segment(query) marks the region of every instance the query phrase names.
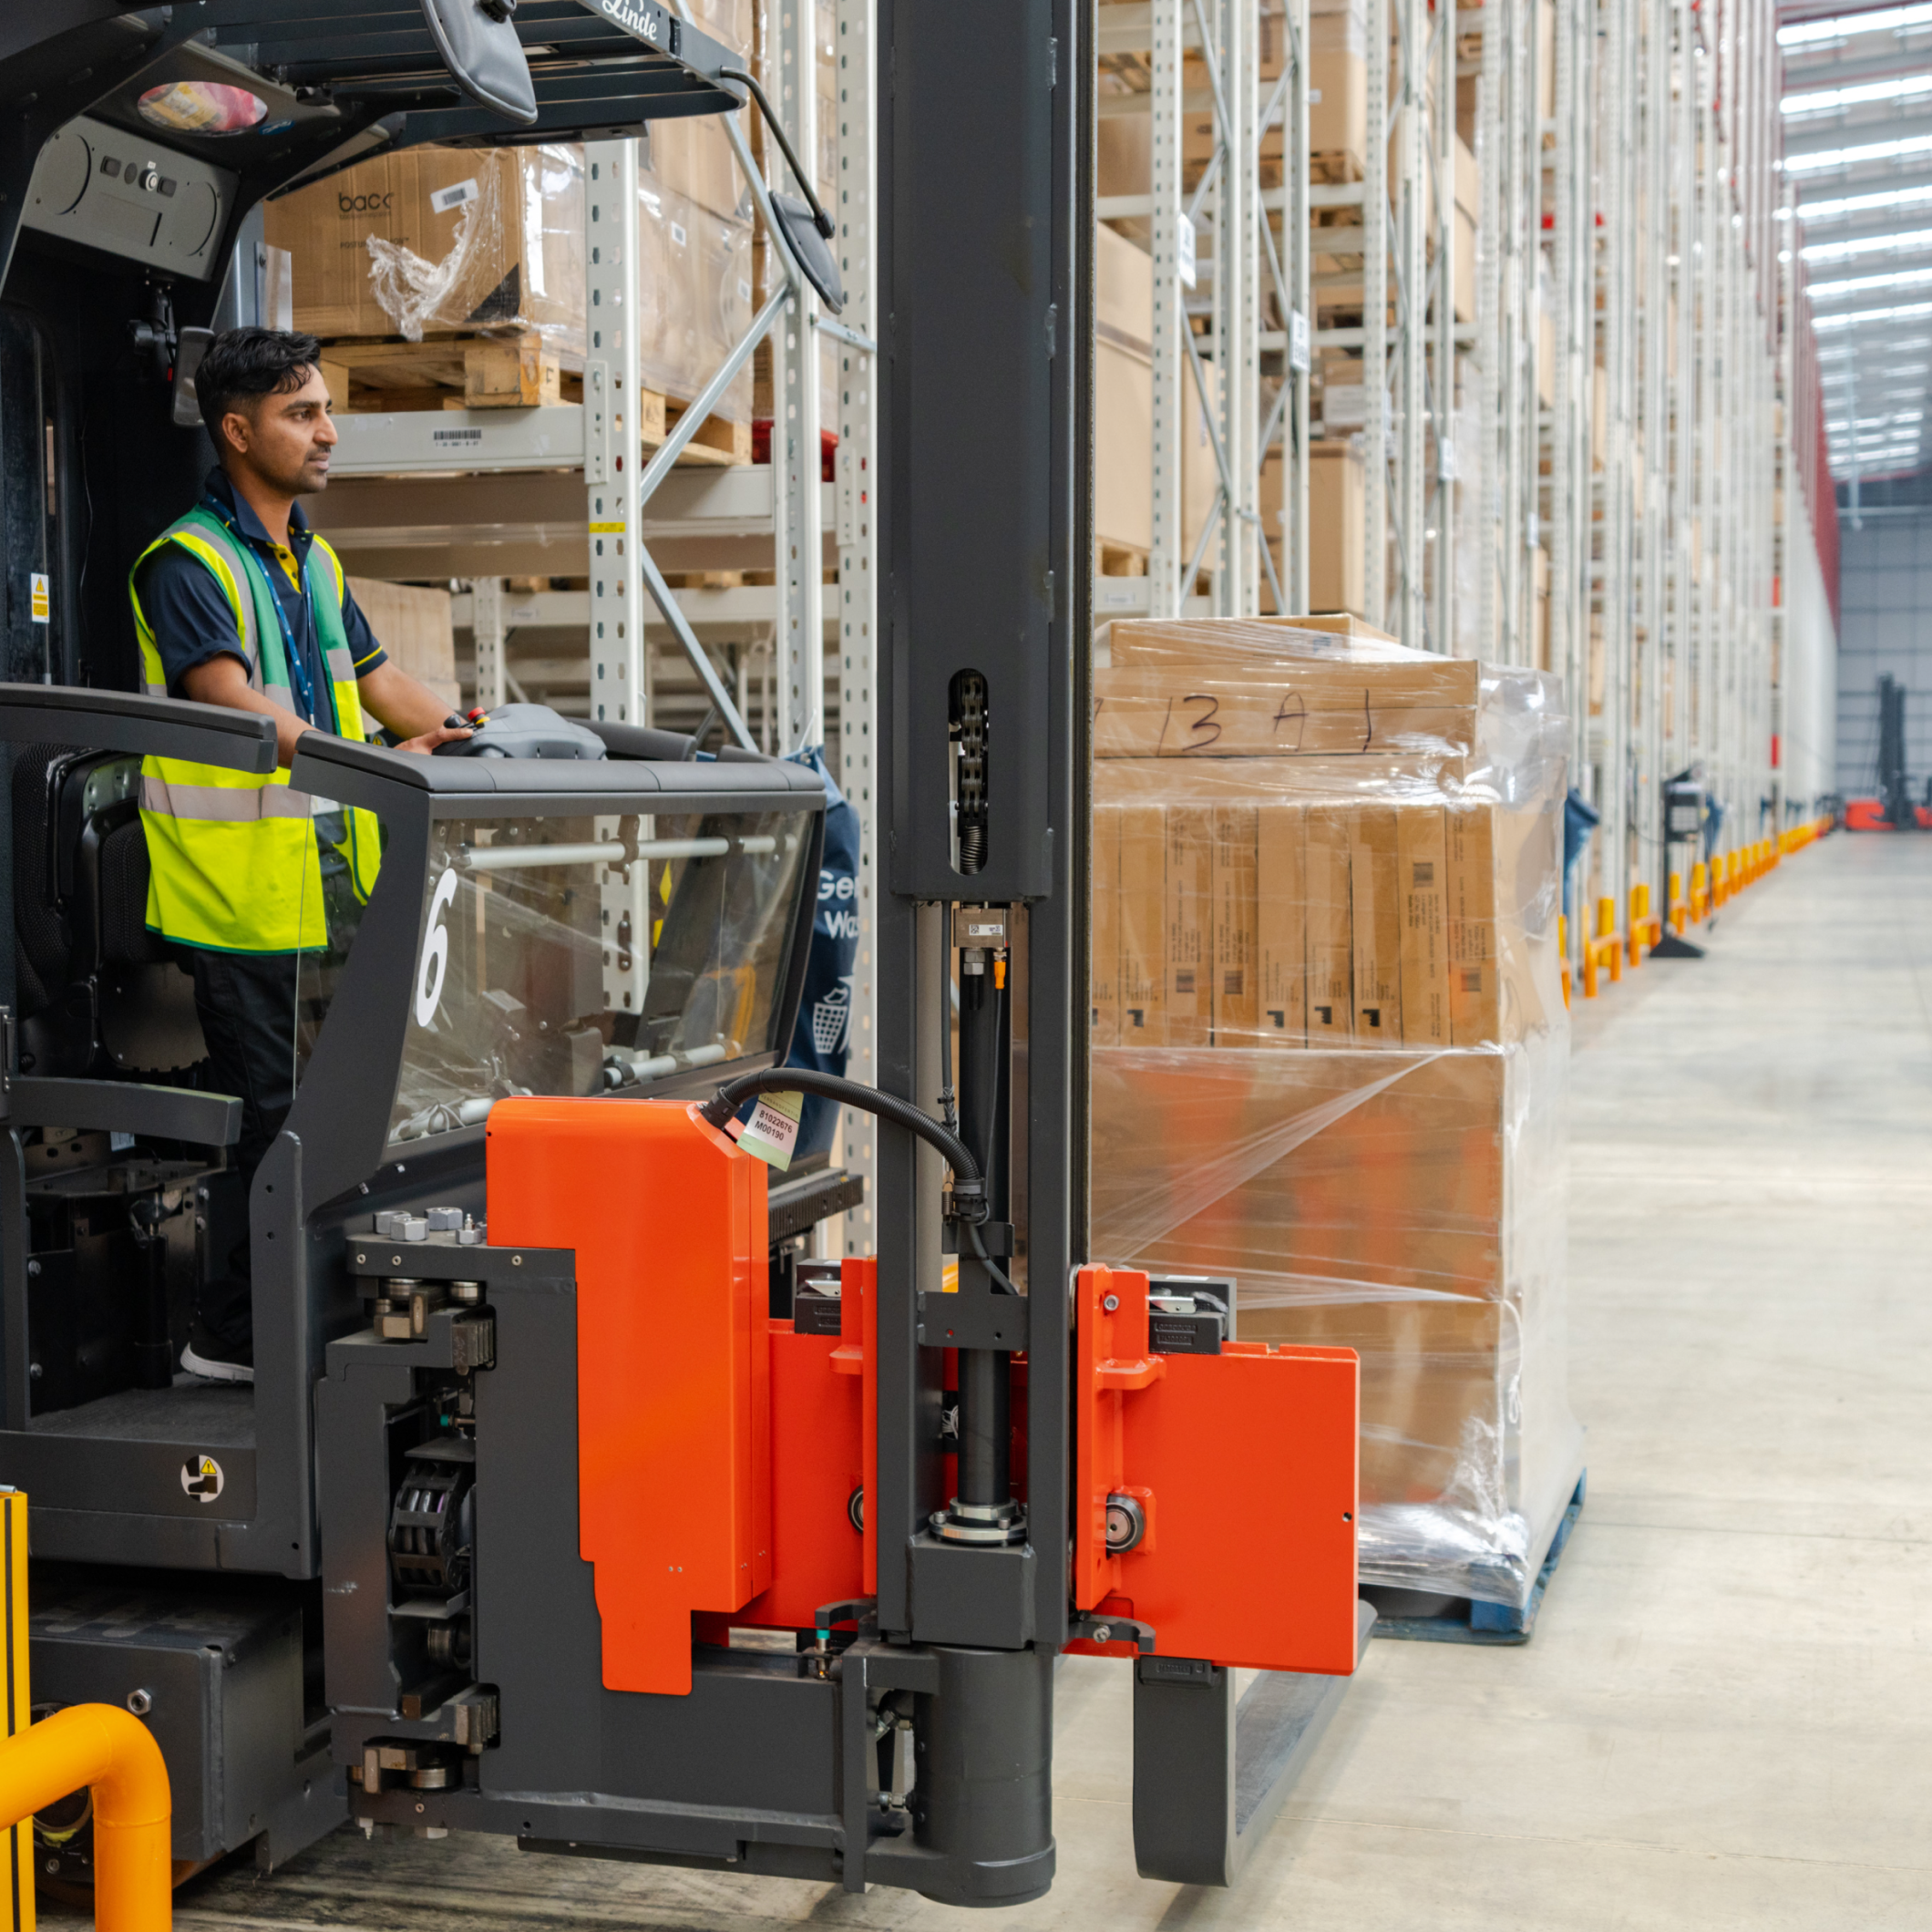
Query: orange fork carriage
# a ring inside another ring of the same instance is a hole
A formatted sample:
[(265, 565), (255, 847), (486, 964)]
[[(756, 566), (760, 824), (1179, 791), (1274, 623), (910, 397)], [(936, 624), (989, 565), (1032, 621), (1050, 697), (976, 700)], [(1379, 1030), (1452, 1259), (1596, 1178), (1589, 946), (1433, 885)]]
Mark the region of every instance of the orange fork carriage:
[[(765, 1166), (683, 1103), (520, 1098), (499, 1102), (488, 1127), (491, 1248), (575, 1250), (579, 1548), (593, 1570), (604, 1688), (679, 1701), (694, 1694), (695, 1646), (728, 1647), (744, 1629), (786, 1630), (852, 1690), (842, 1726), (888, 1686), (910, 1690), (939, 1751), (959, 1748), (942, 1725), (983, 1708), (956, 1680), (954, 1660), (988, 1654), (944, 1639), (883, 1644), (872, 1629), (881, 1562), (879, 1434), (882, 1309), (903, 1321), (905, 1286), (881, 1280), (874, 1259), (843, 1263), (838, 1334), (807, 1333), (767, 1313)], [(1236, 1803), (1234, 1671), (1251, 1666), (1311, 1686), (1294, 1733), (1309, 1750), (1356, 1664), (1367, 1627), (1356, 1593), (1358, 1361), (1351, 1350), (1277, 1348), (1226, 1338), (1206, 1351), (1161, 1353), (1152, 1344), (1146, 1274), (1090, 1266), (1074, 1273), (1070, 1419), (1074, 1455), (1070, 1491), (1026, 1497), (1034, 1543), (1066, 1524), (1074, 1553), (1067, 1648), (1130, 1660), (1136, 1673), (1136, 1856), (1147, 1876), (1228, 1884), (1292, 1780), (1279, 1776), (1259, 1807)], [(845, 1857), (892, 1883), (915, 1883), (919, 1848), (870, 1843), (879, 1804), (868, 1790), (846, 1794)], [(940, 1386), (952, 1351), (928, 1309), (914, 1373)], [(1014, 1400), (1013, 1466), (1024, 1467), (1026, 1401)], [(970, 1327), (975, 1296), (933, 1297)], [(1032, 1750), (1019, 1730), (971, 1749)], [(1007, 1357), (1017, 1392), (1032, 1372), (1024, 1350)]]

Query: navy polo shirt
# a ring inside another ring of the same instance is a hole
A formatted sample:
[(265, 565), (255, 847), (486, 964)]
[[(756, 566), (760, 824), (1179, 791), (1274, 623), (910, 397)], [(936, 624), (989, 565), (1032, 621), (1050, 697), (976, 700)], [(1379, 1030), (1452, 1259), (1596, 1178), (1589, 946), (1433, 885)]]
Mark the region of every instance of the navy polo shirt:
[[(178, 544), (168, 544), (147, 559), (137, 571), (137, 591), (164, 667), (169, 694), (182, 697), (181, 678), (195, 666), (224, 653), (242, 661), (232, 610), (220, 582), (200, 560)], [(206, 495), (219, 504), (232, 530), (256, 551), (288, 617), (290, 632), (319, 702), (327, 683), (327, 673), (302, 587), (302, 574), (314, 540), (299, 502), (291, 512), (288, 547), (277, 545), (219, 467), (207, 478)], [(358, 679), (376, 668), (386, 657), (351, 593), (345, 590), (342, 615), (349, 653)], [(292, 680), (289, 699), (307, 724), (318, 723), (303, 705), (300, 693)]]

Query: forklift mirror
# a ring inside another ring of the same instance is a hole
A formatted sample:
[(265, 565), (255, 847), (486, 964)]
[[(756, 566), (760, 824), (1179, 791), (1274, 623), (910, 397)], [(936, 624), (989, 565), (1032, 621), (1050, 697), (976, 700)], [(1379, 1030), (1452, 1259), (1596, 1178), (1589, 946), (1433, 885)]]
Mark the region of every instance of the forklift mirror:
[(201, 424), (195, 378), (197, 369), (213, 338), (214, 332), (207, 328), (183, 327), (179, 332), (174, 364), (171, 420), (178, 426), (194, 428)]
[(446, 66), (463, 91), (483, 107), (521, 125), (529, 126), (539, 118), (533, 83), (513, 21), (514, 5), (505, 5), (502, 0), (421, 0), (424, 17)]

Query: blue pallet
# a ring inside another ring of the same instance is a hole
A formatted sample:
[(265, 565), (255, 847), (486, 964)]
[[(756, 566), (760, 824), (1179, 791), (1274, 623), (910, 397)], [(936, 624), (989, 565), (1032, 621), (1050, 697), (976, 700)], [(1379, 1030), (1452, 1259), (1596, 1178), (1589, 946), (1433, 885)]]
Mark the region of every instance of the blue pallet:
[(1559, 1523), (1526, 1606), (1521, 1608), (1473, 1599), (1443, 1615), (1424, 1618), (1379, 1618), (1372, 1633), (1377, 1638), (1483, 1645), (1521, 1645), (1530, 1640), (1543, 1598), (1582, 1511), (1587, 1489), (1587, 1471), (1581, 1477)]

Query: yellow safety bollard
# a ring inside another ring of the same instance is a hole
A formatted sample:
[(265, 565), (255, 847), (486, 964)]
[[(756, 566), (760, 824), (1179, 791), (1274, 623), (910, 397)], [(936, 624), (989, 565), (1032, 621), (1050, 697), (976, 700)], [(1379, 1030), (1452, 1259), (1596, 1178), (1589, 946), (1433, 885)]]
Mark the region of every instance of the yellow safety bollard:
[(5, 1736), (0, 1740), (0, 1820), (9, 1831), (11, 1932), (32, 1932), (36, 1924), (33, 1823), (35, 1814), (86, 1786), (91, 1790), (95, 1877), (95, 1923), (98, 1932), (168, 1932), (172, 1924), (171, 1798), (167, 1771), (159, 1745), (145, 1726), (127, 1710), (102, 1704), (71, 1705), (33, 1724), (28, 1674), (27, 1496), (20, 1491), (0, 1491), (0, 1579), (6, 1616), (4, 1680)]
[(167, 1932), (172, 1923), (171, 1799), (165, 1763), (152, 1734), (130, 1712), (114, 1706), (83, 1703), (64, 1709), (0, 1744), (0, 1817), (31, 1831), (31, 1815), (86, 1785), (92, 1790), (96, 1924), (99, 1932)]
[(1655, 946), (1656, 940), (1651, 938), (1649, 915), (1650, 897), (1648, 883), (1639, 882), (1631, 886), (1628, 936), (1629, 956), (1632, 967), (1641, 964), (1646, 945)]
[(1683, 876), (1680, 872), (1673, 871), (1669, 874), (1667, 915), (1674, 930), (1681, 934), (1688, 920), (1688, 909), (1684, 899), (1683, 886)]

